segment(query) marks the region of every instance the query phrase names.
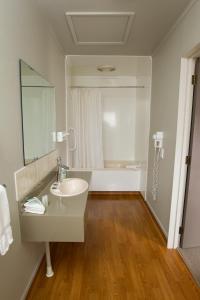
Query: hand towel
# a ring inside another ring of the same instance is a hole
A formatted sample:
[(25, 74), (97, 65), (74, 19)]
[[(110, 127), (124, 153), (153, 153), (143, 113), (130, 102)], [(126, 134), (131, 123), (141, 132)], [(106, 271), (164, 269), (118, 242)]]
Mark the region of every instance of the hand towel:
[(11, 230), (10, 220), (10, 216), (9, 205), (6, 190), (4, 186), (0, 185), (0, 253), (1, 255), (5, 255), (9, 248), (9, 247), (13, 241), (12, 228)]
[(27, 200), (24, 204), (24, 211), (29, 213), (40, 214), (44, 214), (45, 210), (45, 206), (42, 203), (37, 197), (33, 197), (33, 198)]
[(31, 208), (26, 208), (25, 207), (24, 212), (26, 212), (34, 214), (44, 214), (45, 210), (40, 210), (33, 208), (35, 209)]

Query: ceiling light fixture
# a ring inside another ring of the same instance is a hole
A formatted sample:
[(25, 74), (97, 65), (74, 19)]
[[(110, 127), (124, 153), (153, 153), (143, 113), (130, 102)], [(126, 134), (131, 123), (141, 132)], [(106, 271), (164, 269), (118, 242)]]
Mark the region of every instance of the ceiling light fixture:
[(116, 68), (114, 66), (110, 65), (100, 65), (102, 66), (98, 66), (97, 69), (98, 71), (103, 72), (112, 72), (116, 70)]

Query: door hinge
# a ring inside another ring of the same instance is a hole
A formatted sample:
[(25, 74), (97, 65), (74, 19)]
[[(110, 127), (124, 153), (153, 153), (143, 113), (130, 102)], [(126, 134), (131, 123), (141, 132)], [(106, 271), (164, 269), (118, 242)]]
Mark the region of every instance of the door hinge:
[(192, 85), (196, 85), (197, 83), (197, 77), (198, 79), (197, 75), (192, 75)]
[(190, 165), (191, 163), (191, 156), (189, 155), (187, 156), (186, 157), (185, 161), (186, 165)]
[(180, 226), (179, 229), (179, 234), (182, 235), (183, 233), (183, 226)]

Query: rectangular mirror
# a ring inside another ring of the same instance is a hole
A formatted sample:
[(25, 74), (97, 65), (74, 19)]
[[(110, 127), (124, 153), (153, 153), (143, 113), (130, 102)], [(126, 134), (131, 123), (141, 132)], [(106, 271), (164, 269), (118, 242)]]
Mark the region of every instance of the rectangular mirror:
[(55, 88), (37, 72), (31, 67), (24, 62), (25, 61), (20, 60), (20, 72), (21, 94), (22, 122), (23, 137), (24, 159), (24, 164), (26, 165), (43, 156), (55, 150), (56, 145), (55, 144), (56, 119), (55, 104)]

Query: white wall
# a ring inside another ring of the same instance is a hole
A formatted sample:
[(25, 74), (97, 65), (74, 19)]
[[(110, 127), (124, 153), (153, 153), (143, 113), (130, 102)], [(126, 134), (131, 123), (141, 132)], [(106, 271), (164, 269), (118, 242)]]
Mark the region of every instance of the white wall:
[[(18, 0), (12, 1), (2, 0), (0, 12), (0, 40), (1, 44), (0, 51), (0, 135), (1, 142), (0, 153), (0, 183), (6, 183), (11, 213), (11, 219), (14, 237), (14, 242), (9, 251), (5, 256), (0, 257), (0, 268), (1, 272), (0, 289), (0, 298), (7, 300), (20, 299), (31, 277), (33, 271), (43, 251), (43, 246), (39, 244), (23, 243), (20, 236), (19, 218), (14, 186), (14, 172), (23, 166), (23, 160), (21, 118), (20, 95), (19, 66), (19, 57), (25, 61), (55, 85), (56, 91), (57, 130), (65, 128), (65, 104), (64, 71), (64, 55), (61, 48), (54, 38), (47, 24), (35, 6), (34, 1)], [(65, 154), (64, 145), (59, 148)]]
[[(196, 1), (193, 6), (162, 43), (154, 53), (152, 67), (153, 71), (152, 78), (152, 94), (151, 117), (150, 140), (149, 158), (148, 179), (148, 188), (147, 197), (149, 203), (153, 209), (163, 228), (166, 233), (168, 232), (171, 201), (175, 150), (178, 108), (179, 86), (181, 57), (184, 56), (200, 42), (200, 1)], [(152, 134), (156, 131), (164, 131), (165, 137), (164, 141), (165, 155), (164, 159), (160, 164), (159, 189), (158, 200), (153, 202), (151, 192), (152, 180), (153, 146), (151, 138)]]
[(114, 160), (137, 161), (145, 160), (145, 151), (148, 151), (144, 147), (144, 139), (137, 140), (137, 136), (144, 136), (145, 131), (143, 126), (141, 127), (139, 126), (141, 114), (144, 112), (143, 109), (138, 102), (136, 98), (136, 89), (115, 88), (107, 89), (102, 89), (103, 127), (103, 138), (104, 156), (104, 160)]

